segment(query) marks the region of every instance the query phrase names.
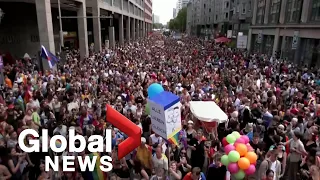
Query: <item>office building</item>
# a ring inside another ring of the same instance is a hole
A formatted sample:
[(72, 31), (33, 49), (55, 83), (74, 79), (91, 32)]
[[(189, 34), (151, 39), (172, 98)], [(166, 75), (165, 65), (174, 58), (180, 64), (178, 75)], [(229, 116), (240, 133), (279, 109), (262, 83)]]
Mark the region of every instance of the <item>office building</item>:
[(200, 36), (206, 36), (211, 37), (214, 33), (214, 15), (215, 7), (214, 9), (215, 2), (211, 0), (200, 0), (202, 1), (194, 0), (190, 0), (190, 1), (187, 6), (187, 25), (186, 30), (187, 28), (187, 33)]
[(176, 5), (176, 9), (177, 15), (181, 9), (187, 6), (187, 5), (189, 1), (190, 0), (178, 0)]
[[(232, 0), (230, 6), (231, 6), (230, 13), (230, 22), (232, 26), (232, 33), (233, 37), (236, 37), (240, 31), (243, 35), (248, 35), (249, 29), (252, 19), (253, 0)], [(231, 30), (231, 27), (229, 27), (228, 30)]]
[(57, 1), (49, 0), (15, 0), (14, 2), (8, 1), (1, 1), (0, 6), (5, 15), (3, 16), (0, 26), (0, 53), (9, 52), (17, 57), (22, 57), (24, 53), (28, 53), (33, 57), (40, 49), (41, 44), (53, 53), (59, 52), (61, 41), (59, 36), (63, 36), (63, 45), (72, 48), (80, 49), (81, 57), (88, 55), (88, 45), (94, 43), (94, 51), (99, 52), (106, 40), (109, 40), (110, 46), (114, 46), (115, 42), (122, 44), (126, 41), (130, 41), (142, 37), (146, 36), (148, 31), (151, 31), (152, 25), (152, 4), (151, 0), (74, 0), (61, 0), (62, 28), (63, 33), (60, 33), (59, 17)]
[(176, 18), (177, 14), (176, 8), (173, 8), (173, 18)]
[(283, 58), (300, 65), (308, 64), (312, 67), (319, 67), (320, 63), (320, 27), (318, 23), (320, 19), (319, 8), (320, 10), (320, 5), (318, 1), (314, 0), (301, 1), (302, 0), (258, 0), (254, 2), (252, 25), (249, 32), (248, 42), (248, 48), (253, 52), (257, 52), (275, 56), (276, 53)]
[(154, 14), (152, 15), (153, 19), (153, 24), (158, 23), (160, 23), (160, 17), (157, 15)]
[[(251, 22), (252, 14), (251, 12), (252, 6), (251, 0), (190, 0), (188, 6), (187, 29), (189, 33), (194, 34), (201, 36), (209, 36), (213, 39), (213, 36), (218, 36), (222, 35), (225, 36), (229, 30), (233, 31), (233, 34), (237, 36), (238, 32), (243, 32), (243, 34), (248, 34), (249, 30), (249, 26)], [(195, 26), (197, 28), (191, 28)]]

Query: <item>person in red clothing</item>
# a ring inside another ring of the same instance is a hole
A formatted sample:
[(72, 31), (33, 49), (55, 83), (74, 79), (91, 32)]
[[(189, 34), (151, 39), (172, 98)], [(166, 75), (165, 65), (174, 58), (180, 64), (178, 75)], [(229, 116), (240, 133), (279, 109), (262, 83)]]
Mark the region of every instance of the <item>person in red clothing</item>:
[(191, 170), (193, 171), (188, 173), (184, 176), (183, 180), (206, 180), (206, 178), (204, 174), (202, 173), (200, 168), (199, 167), (195, 167)]

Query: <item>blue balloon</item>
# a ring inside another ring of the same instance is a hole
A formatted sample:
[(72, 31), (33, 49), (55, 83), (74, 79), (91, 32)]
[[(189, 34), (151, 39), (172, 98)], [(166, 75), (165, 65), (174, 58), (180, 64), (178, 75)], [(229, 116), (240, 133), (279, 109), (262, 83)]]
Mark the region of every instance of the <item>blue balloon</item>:
[(157, 83), (155, 83), (151, 84), (148, 88), (148, 97), (151, 98), (160, 93), (164, 91), (163, 87), (161, 87), (163, 86)]

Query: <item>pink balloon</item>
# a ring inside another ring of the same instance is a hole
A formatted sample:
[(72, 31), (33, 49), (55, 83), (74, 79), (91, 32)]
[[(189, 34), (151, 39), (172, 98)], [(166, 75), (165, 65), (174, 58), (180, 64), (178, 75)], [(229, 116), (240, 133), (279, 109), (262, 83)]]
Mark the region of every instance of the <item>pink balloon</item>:
[(242, 137), (238, 138), (235, 142), (234, 145), (236, 148), (237, 144), (241, 143), (239, 144), (246, 144), (244, 139)]
[(256, 170), (255, 165), (251, 164), (248, 169), (244, 170), (244, 171), (246, 175), (253, 175), (254, 174)]
[(254, 151), (254, 150), (250, 144), (248, 143), (246, 144), (248, 151)]
[(236, 163), (230, 163), (228, 166), (228, 171), (232, 174), (237, 173), (239, 170), (238, 164)]
[(248, 136), (246, 135), (242, 135), (241, 137), (245, 142), (245, 144), (249, 143), (250, 140)]
[(224, 149), (226, 154), (229, 154), (230, 151), (235, 150), (235, 146), (231, 144), (229, 144), (225, 146)]

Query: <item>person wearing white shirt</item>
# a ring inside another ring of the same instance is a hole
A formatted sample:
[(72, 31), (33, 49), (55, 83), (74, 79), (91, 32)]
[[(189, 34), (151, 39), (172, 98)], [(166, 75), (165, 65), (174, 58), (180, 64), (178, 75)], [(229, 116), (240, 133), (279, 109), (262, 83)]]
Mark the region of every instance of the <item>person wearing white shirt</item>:
[(258, 88), (259, 90), (261, 86), (261, 81), (262, 80), (258, 79), (257, 78), (256, 85)]
[(150, 134), (149, 141), (149, 145), (154, 146), (152, 145), (158, 144), (162, 144), (163, 141), (162, 137), (156, 134), (152, 134), (151, 136)]
[(60, 120), (58, 123), (58, 126), (54, 129), (53, 134), (58, 133), (66, 138), (67, 138), (67, 126), (62, 124), (62, 123)]
[(239, 108), (241, 104), (241, 100), (238, 98), (237, 98), (234, 103), (234, 105), (236, 108), (237, 110)]
[(184, 88), (183, 88), (181, 83), (178, 83), (176, 88), (175, 89), (176, 94), (177, 93), (182, 91)]
[(72, 109), (76, 109), (79, 110), (79, 104), (77, 100), (73, 100), (75, 101), (68, 103), (67, 108), (70, 113), (72, 112)]
[(135, 114), (137, 109), (137, 107), (135, 105), (134, 106), (130, 100), (127, 105), (128, 106), (125, 106), (124, 110), (123, 108), (125, 115), (129, 109), (130, 109), (133, 114)]
[(162, 168), (167, 171), (168, 171), (168, 159), (162, 152), (162, 151), (161, 147), (157, 147), (156, 149), (156, 153), (153, 155), (152, 159), (154, 168)]
[(298, 93), (298, 89), (296, 87), (292, 87), (290, 90), (290, 96), (293, 96), (297, 91)]

